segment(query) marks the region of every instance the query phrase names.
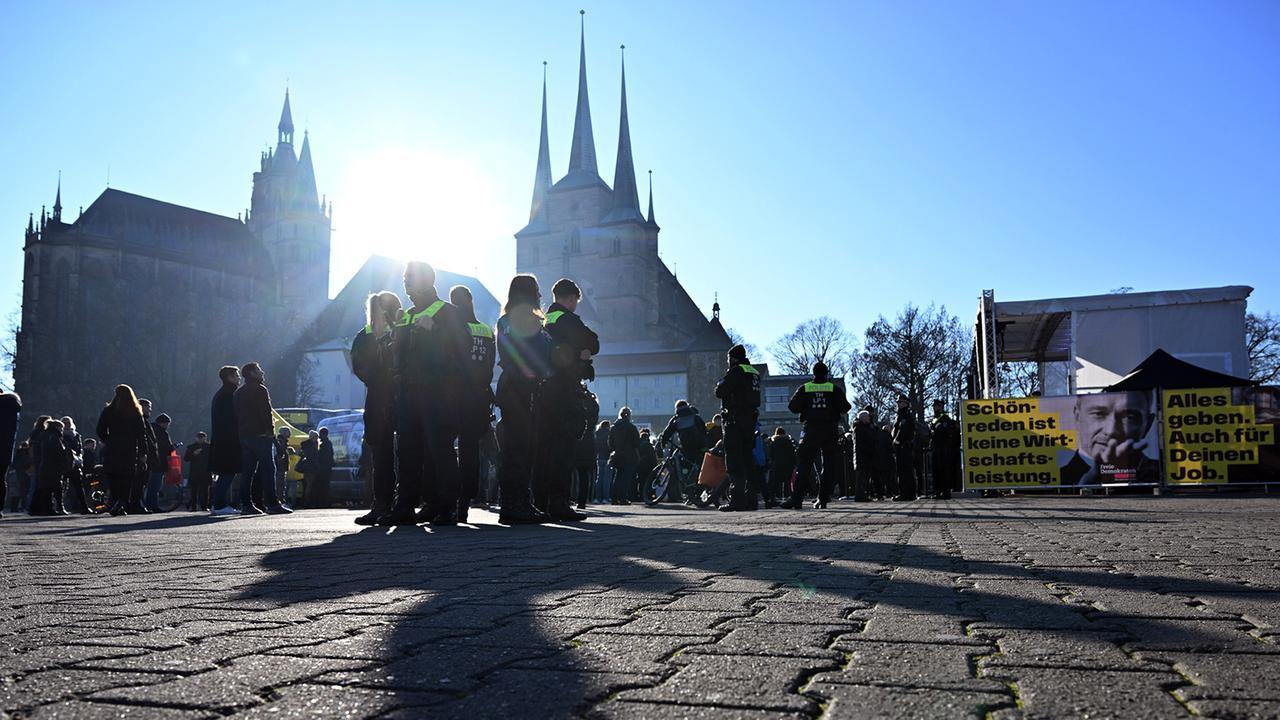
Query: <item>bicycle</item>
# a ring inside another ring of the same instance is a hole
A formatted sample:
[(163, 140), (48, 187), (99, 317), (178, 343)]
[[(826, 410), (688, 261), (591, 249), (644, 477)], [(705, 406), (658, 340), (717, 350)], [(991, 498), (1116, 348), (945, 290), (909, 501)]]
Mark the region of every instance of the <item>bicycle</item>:
[(684, 502), (693, 504), (699, 507), (707, 507), (709, 500), (706, 490), (697, 484), (698, 467), (689, 461), (678, 446), (673, 443), (666, 446), (662, 460), (650, 473), (644, 485), (643, 500), (647, 506), (653, 506), (668, 498), (673, 484), (680, 489)]

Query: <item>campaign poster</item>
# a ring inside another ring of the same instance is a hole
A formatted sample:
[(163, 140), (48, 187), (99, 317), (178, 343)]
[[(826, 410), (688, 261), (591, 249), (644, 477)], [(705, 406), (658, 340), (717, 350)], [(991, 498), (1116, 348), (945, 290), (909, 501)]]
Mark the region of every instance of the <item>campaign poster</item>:
[(961, 425), (966, 489), (992, 489), (1140, 485), (1154, 485), (1160, 481), (1159, 435), (1152, 392), (1136, 391), (1068, 396), (991, 399), (967, 401), (963, 404)]
[(1280, 387), (1258, 387), (1167, 390), (1162, 392), (1165, 482), (1172, 485), (1280, 483), (1280, 448), (1277, 444), (1277, 426), (1280, 422)]

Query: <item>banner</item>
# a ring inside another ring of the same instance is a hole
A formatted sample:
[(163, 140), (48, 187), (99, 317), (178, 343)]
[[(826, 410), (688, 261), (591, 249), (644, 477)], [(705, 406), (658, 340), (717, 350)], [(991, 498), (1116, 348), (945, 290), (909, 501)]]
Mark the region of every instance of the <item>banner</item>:
[(1277, 445), (1277, 425), (1280, 421), (1280, 388), (1273, 387), (1229, 388), (1167, 390), (1162, 392), (1165, 482), (1171, 485), (1280, 482), (1280, 449)]
[(1070, 396), (976, 400), (963, 402), (961, 426), (964, 466), (964, 482), (966, 490), (1156, 484), (1160, 481), (1158, 435), (1152, 392), (1138, 391)]

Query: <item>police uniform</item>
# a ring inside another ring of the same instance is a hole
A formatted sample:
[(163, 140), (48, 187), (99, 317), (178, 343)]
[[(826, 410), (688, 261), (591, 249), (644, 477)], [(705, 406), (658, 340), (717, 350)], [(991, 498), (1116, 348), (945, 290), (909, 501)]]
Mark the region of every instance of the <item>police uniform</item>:
[(805, 383), (792, 396), (788, 408), (791, 412), (799, 415), (803, 425), (803, 432), (797, 451), (797, 469), (795, 486), (786, 507), (799, 507), (808, 491), (815, 460), (820, 453), (822, 458), (822, 475), (819, 483), (817, 507), (825, 507), (837, 476), (844, 470), (844, 463), (840, 445), (839, 419), (851, 409), (843, 390), (828, 378), (815, 377), (813, 381)]
[(579, 520), (586, 517), (570, 507), (574, 447), (587, 428), (585, 389), (582, 383), (594, 379), (594, 370), (590, 360), (582, 360), (582, 351), (595, 356), (599, 351), (599, 337), (583, 323), (580, 317), (559, 303), (553, 303), (546, 312), (545, 329), (550, 339), (550, 376), (539, 385), (534, 398), (534, 427), (537, 435), (533, 481), (534, 504), (554, 518), (564, 520)]
[(934, 416), (931, 425), (931, 467), (933, 479), (933, 491), (935, 496), (941, 499), (950, 499), (952, 490), (959, 490), (960, 450), (961, 441), (958, 422), (944, 411)]
[(459, 519), (465, 521), (469, 505), (477, 497), (480, 487), (481, 441), (490, 428), (494, 398), (491, 387), (495, 362), (495, 342), (493, 330), (483, 323), (468, 321), (467, 326), (470, 337), (470, 344), (465, 367), (465, 380), (462, 392), (458, 446), (458, 461), (461, 479), (461, 487), (457, 505)]
[(723, 438), (726, 466), (732, 485), (730, 503), (721, 509), (734, 510), (755, 510), (757, 500), (751, 493), (749, 485), (753, 472), (756, 423), (760, 404), (760, 377), (758, 371), (743, 357), (733, 359), (733, 363), (717, 385), (714, 395), (722, 401), (722, 414), (724, 421)]
[(395, 457), (394, 442), (396, 415), (397, 385), (394, 370), (392, 336), (390, 332), (375, 336), (371, 325), (366, 325), (353, 341), (350, 354), (353, 373), (367, 386), (364, 410), (364, 440), (371, 454), (372, 502), (371, 512), (356, 522), (360, 524), (370, 524), (391, 508), (395, 490)]
[(914, 448), (916, 421), (909, 408), (899, 408), (892, 430), (892, 444), (896, 469), (898, 493), (895, 500), (913, 500), (917, 497), (916, 480), (914, 469)]
[(549, 374), (550, 341), (537, 315), (529, 314), (516, 316), (506, 315), (499, 318), (496, 328), (498, 363), (502, 370), (497, 383), (496, 401), (501, 413), (498, 438), (501, 449), (498, 473), (500, 512), (499, 521), (504, 524), (540, 522), (545, 519), (532, 503), (531, 484), (536, 439), (533, 422), (533, 398), (537, 385)]
[(460, 420), (458, 411), (471, 339), (465, 320), (455, 306), (436, 297), (421, 307), (416, 306), (405, 311), (393, 334), (398, 360), (401, 393), (398, 417), (398, 446), (396, 490), (393, 511), (379, 524), (408, 524), (413, 521), (405, 516), (411, 514), (425, 496), (431, 501), (431, 523), (448, 525), (455, 523), (459, 481), (458, 462), (454, 447), (458, 434)]

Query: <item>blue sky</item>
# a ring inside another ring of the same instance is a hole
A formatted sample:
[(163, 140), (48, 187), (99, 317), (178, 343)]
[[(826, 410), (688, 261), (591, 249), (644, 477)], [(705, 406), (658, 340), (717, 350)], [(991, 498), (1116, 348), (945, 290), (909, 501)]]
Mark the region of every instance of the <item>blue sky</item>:
[[(725, 321), (762, 347), (810, 316), (832, 314), (857, 331), (908, 303), (938, 302), (970, 321), (980, 289), (993, 286), (1001, 299), (1239, 284), (1255, 286), (1250, 309), (1280, 311), (1275, 281), (1280, 245), (1280, 2), (1085, 2), (594, 3), (585, 5), (590, 89), (601, 175), (611, 182), (617, 141), (619, 44), (626, 43), (630, 121), (641, 190), (653, 169), (662, 254), (707, 313), (718, 291)], [(29, 213), (51, 204), (59, 170), (68, 215), (110, 186), (232, 216), (246, 208), (259, 152), (272, 142), (286, 82), (291, 89), (295, 122), (310, 130), (319, 188), (334, 202), (333, 294), (369, 252), (421, 257), (454, 271), (477, 274), (499, 295), (514, 268), (514, 234), (527, 219), (536, 153), (542, 60), (548, 63), (552, 167), (557, 179), (567, 166), (576, 82), (579, 1), (572, 3), (5, 3), (0, 6), (0, 158), (0, 318), (15, 305), (21, 281), (22, 229)], [(156, 307), (140, 289), (139, 309)]]

